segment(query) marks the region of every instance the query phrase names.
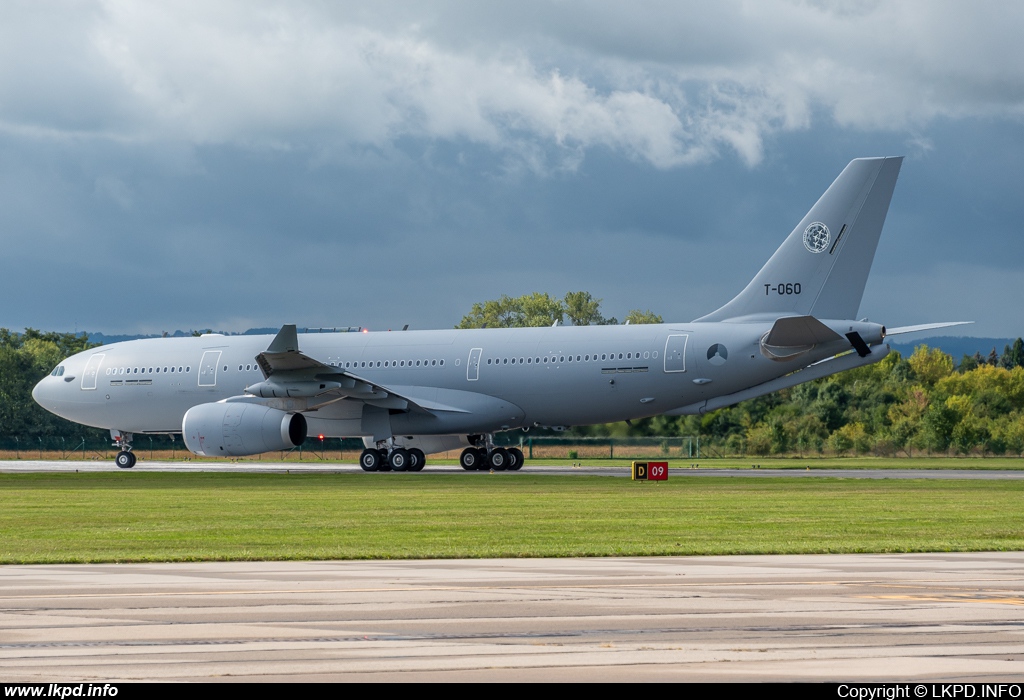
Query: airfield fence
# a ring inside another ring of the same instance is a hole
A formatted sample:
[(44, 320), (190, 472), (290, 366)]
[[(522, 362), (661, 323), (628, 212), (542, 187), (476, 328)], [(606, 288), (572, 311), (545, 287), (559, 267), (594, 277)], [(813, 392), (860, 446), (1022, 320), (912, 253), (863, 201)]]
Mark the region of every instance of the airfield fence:
[[(528, 459), (613, 459), (696, 458), (718, 456), (696, 436), (652, 437), (590, 437), (532, 436), (514, 432), (497, 434), (495, 444), (506, 447), (520, 447)], [(37, 436), (33, 437), (0, 437), (0, 460), (112, 460), (117, 451), (110, 439), (91, 436)], [(350, 438), (326, 438), (322, 441), (312, 436), (300, 448), (240, 458), (245, 461), (356, 461), (363, 447), (362, 440)], [(168, 460), (198, 459), (187, 450), (179, 437), (136, 435), (133, 441), (133, 450), (141, 458)], [(458, 459), (462, 448), (434, 455), (440, 459)], [(237, 462), (239, 458), (218, 458)]]

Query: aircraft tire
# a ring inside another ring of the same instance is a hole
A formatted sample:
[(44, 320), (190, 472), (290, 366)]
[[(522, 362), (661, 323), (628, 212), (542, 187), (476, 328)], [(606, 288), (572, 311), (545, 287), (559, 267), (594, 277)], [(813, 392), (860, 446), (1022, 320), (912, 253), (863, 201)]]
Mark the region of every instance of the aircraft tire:
[(509, 468), (509, 456), (507, 450), (503, 448), (496, 448), (487, 455), (487, 463), (489, 467), (495, 471), (503, 471)]
[(471, 447), (463, 450), (460, 456), (460, 466), (465, 470), (470, 471), (480, 469), (481, 465), (484, 461), (480, 451)]
[(131, 452), (125, 451), (120, 451), (115, 458), (115, 462), (119, 469), (131, 469), (136, 463), (136, 458)]
[(410, 462), (409, 471), (422, 471), (425, 465), (425, 455), (423, 451), (417, 448), (412, 448), (408, 450), (410, 457)]
[(379, 451), (375, 449), (364, 449), (361, 454), (359, 462), (362, 469), (368, 472), (375, 472), (379, 470), (382, 462), (381, 455)]
[(398, 448), (391, 451), (388, 457), (388, 463), (392, 471), (400, 472), (411, 470), (411, 459), (408, 450), (402, 448)]
[(517, 448), (508, 448), (509, 462), (508, 470), (517, 471), (521, 469), (525, 461), (525, 457), (522, 451)]

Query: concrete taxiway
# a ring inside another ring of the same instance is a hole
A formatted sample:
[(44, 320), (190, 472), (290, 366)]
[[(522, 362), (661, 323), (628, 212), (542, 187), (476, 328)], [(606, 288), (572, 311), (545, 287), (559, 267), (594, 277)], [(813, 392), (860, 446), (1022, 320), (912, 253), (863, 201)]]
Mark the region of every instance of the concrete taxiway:
[[(822, 477), (883, 479), (950, 479), (1015, 480), (1024, 479), (1024, 470), (956, 469), (829, 469), (806, 468), (774, 469), (674, 468), (669, 472), (672, 478), (692, 476), (750, 477), (754, 478), (775, 477), (811, 478)], [(364, 473), (358, 465), (313, 461), (299, 462), (249, 461), (236, 463), (205, 461), (153, 461), (142, 459), (130, 472), (167, 472), (334, 473)], [(0, 462), (0, 473), (65, 472), (114, 472), (119, 471), (112, 461), (90, 461), (10, 460)], [(630, 468), (624, 467), (584, 466), (552, 466), (532, 462), (518, 472), (504, 472), (500, 474), (513, 478), (518, 475), (592, 475), (630, 478)], [(472, 476), (488, 472), (466, 472), (457, 466), (429, 464), (421, 474), (440, 473), (457, 473)], [(384, 472), (374, 475), (385, 479), (392, 474)]]
[(309, 562), (24, 566), (0, 567), (0, 676), (7, 681), (201, 680), (342, 681), (539, 681), (792, 680), (1019, 681), (1024, 674), (1024, 553), (768, 556), (650, 558)]

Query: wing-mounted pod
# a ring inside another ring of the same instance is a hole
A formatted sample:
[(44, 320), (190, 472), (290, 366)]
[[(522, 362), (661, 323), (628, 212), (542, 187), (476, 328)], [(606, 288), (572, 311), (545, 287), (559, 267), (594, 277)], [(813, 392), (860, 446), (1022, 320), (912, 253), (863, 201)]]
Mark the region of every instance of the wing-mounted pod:
[(278, 450), (287, 450), (302, 444), (307, 434), (307, 422), (301, 413), (290, 413), (259, 404), (241, 401), (223, 401), (195, 406), (186, 412), (183, 421), (182, 432), (184, 441), (189, 450), (198, 455), (239, 457)]

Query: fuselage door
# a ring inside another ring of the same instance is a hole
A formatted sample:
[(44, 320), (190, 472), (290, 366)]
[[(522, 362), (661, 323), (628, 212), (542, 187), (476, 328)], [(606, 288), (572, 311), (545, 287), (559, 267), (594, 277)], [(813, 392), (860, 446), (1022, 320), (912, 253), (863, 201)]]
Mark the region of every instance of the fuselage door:
[(687, 333), (678, 335), (669, 335), (666, 342), (664, 357), (664, 372), (685, 372), (685, 354), (688, 337)]
[(95, 390), (97, 386), (98, 371), (105, 355), (106, 354), (100, 353), (91, 356), (88, 361), (82, 377), (81, 390)]
[(204, 351), (200, 365), (200, 370), (198, 380), (198, 386), (203, 387), (212, 387), (216, 386), (217, 378), (217, 371), (222, 351), (216, 350)]
[(479, 378), (479, 365), (482, 352), (482, 348), (473, 348), (470, 353), (467, 366), (467, 381), (477, 381)]

